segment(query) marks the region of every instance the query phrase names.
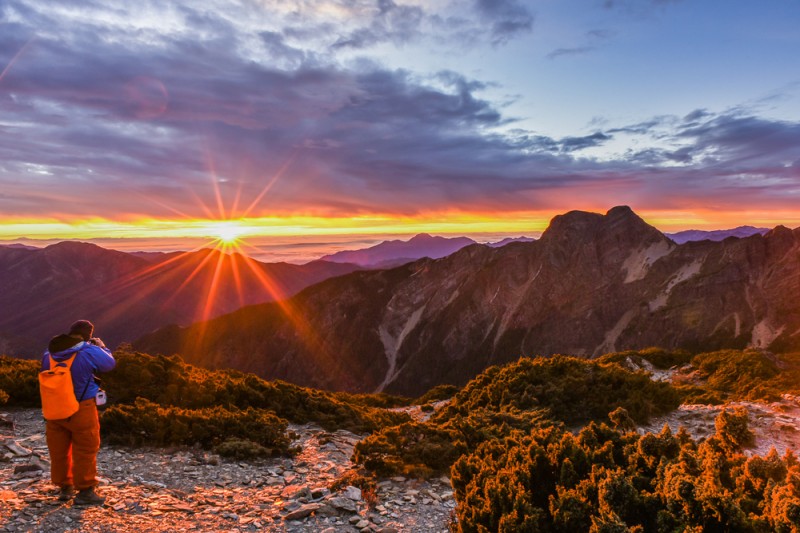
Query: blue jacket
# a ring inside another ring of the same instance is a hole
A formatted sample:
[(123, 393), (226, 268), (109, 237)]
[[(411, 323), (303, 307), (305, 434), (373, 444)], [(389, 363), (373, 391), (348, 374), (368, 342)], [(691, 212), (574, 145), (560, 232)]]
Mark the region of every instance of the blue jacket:
[(79, 402), (96, 396), (99, 389), (93, 378), (95, 373), (100, 373), (112, 370), (117, 365), (111, 351), (105, 348), (86, 342), (76, 340), (76, 344), (69, 348), (52, 354), (46, 350), (42, 359), (42, 370), (50, 370), (50, 354), (58, 364), (66, 360), (77, 352), (75, 359), (72, 364), (71, 369), (72, 379), (76, 397)]

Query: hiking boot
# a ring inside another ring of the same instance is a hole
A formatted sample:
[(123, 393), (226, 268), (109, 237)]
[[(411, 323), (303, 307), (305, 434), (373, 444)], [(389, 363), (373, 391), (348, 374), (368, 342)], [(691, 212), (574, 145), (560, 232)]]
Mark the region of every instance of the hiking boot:
[(105, 497), (102, 496), (96, 493), (94, 487), (89, 488), (80, 490), (74, 498), (73, 503), (75, 505), (101, 505), (105, 503)]
[(71, 500), (73, 496), (75, 491), (73, 485), (66, 485), (61, 487), (59, 492), (58, 499), (60, 501), (66, 501)]

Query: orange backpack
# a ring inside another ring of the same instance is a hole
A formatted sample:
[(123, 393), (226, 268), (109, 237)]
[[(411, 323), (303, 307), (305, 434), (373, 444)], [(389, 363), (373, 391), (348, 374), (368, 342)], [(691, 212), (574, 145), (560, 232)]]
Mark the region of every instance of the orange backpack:
[(39, 372), (39, 381), (43, 415), (46, 420), (55, 420), (69, 418), (79, 410), (79, 405), (75, 395), (72, 378), (71, 367), (76, 356), (75, 354), (67, 360), (62, 362), (65, 366), (60, 366), (50, 355), (50, 369)]

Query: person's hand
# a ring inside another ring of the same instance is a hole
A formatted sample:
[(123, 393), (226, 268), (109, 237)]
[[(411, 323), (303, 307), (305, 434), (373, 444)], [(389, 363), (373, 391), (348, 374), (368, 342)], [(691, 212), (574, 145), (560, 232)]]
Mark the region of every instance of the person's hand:
[(104, 348), (106, 347), (104, 343), (101, 339), (97, 337), (94, 337), (89, 339), (90, 343)]

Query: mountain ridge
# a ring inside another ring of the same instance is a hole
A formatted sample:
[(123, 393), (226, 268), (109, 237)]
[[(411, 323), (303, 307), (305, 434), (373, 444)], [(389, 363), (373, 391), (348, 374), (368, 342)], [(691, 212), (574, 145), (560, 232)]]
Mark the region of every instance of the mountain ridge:
[(40, 249), (0, 248), (0, 351), (31, 356), (41, 353), (49, 338), (65, 329), (77, 318), (89, 318), (96, 324), (97, 332), (111, 347), (123, 341), (131, 341), (147, 332), (171, 323), (188, 325), (205, 317), (217, 316), (249, 304), (285, 298), (318, 281), (358, 269), (355, 265), (314, 262), (304, 265), (262, 263), (240, 255), (227, 255), (211, 249), (145, 258), (87, 243), (65, 241)]
[(678, 244), (682, 244), (686, 242), (704, 240), (720, 241), (730, 237), (742, 238), (746, 238), (756, 234), (764, 234), (768, 232), (770, 228), (760, 228), (747, 225), (729, 229), (717, 230), (697, 230), (691, 229), (673, 233), (664, 233), (671, 239)]
[(379, 266), (383, 267), (396, 266), (405, 262), (416, 260), (423, 257), (438, 259), (477, 242), (467, 237), (448, 238), (421, 233), (416, 235), (407, 241), (399, 240), (388, 240), (367, 248), (341, 251), (321, 257), (323, 261), (352, 263), (364, 267), (372, 267)]
[[(800, 347), (792, 333), (800, 329), (800, 310), (785, 296), (800, 292), (800, 263), (791, 252), (800, 249), (800, 232), (778, 227), (763, 235), (717, 242), (701, 241), (678, 245), (622, 205), (602, 214), (575, 211), (556, 216), (538, 241), (495, 249), (475, 243), (441, 259), (422, 259), (391, 270), (357, 272), (310, 287), (284, 303), (295, 317), (301, 317), (304, 324), (292, 323), (279, 305), (254, 306), (206, 323), (145, 336), (134, 345), (148, 352), (182, 353), (190, 362), (214, 368), (226, 365), (311, 386), (357, 391), (379, 390), (414, 395), (440, 383), (461, 384), (491, 364), (508, 362), (520, 356), (572, 353), (588, 357), (607, 351), (650, 347), (685, 348)], [(305, 333), (314, 332), (314, 341), (307, 345), (303, 342)]]

